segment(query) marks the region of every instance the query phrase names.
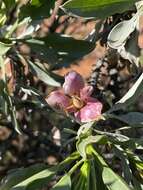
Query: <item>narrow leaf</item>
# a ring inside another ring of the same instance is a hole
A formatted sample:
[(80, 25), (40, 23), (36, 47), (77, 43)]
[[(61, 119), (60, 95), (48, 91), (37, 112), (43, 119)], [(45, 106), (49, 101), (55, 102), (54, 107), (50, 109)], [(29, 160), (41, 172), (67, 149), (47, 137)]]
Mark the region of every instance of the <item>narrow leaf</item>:
[(50, 76), (48, 72), (41, 68), (38, 64), (34, 63), (33, 63), (30, 61), (28, 62), (31, 68), (31, 69), (36, 76), (41, 80), (47, 84), (52, 86), (59, 87), (61, 86), (59, 82), (58, 82), (53, 78)]
[(123, 97), (124, 98), (122, 98), (107, 112), (110, 113), (111, 113), (111, 112), (126, 108), (128, 106), (134, 104), (137, 99), (143, 92), (143, 72), (135, 83)]

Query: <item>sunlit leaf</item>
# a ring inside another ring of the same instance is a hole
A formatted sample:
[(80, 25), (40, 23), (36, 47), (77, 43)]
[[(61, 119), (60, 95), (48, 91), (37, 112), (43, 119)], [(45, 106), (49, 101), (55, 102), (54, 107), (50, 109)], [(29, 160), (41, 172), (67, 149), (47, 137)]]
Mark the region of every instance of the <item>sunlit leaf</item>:
[[(41, 165), (37, 164), (39, 165), (33, 165), (27, 168), (23, 168), (17, 169), (10, 171), (10, 173), (6, 176), (2, 182), (1, 189), (2, 190), (12, 190), (12, 188), (23, 181), (27, 180), (28, 179), (32, 176), (35, 176), (37, 173), (37, 177), (38, 175), (43, 170), (48, 166), (46, 166), (42, 164), (43, 165), (39, 164)], [(31, 181), (32, 183), (32, 180)]]
[(90, 172), (91, 166), (89, 160), (85, 160), (83, 165), (82, 166), (80, 171), (82, 172), (80, 172), (83, 177), (84, 181), (83, 188), (82, 189), (90, 190)]
[(67, 174), (65, 175), (60, 179), (58, 183), (56, 183), (56, 185), (50, 190), (71, 190), (71, 180), (69, 175)]
[(0, 56), (6, 54), (4, 53), (8, 53), (7, 52), (12, 46), (12, 44), (8, 44), (1, 42), (0, 43)]
[(103, 170), (102, 174), (103, 180), (107, 187), (111, 190), (117, 190), (119, 187), (124, 190), (131, 190), (131, 189), (126, 183), (119, 175), (114, 172), (113, 171), (111, 168), (105, 166), (104, 168), (103, 166)]
[(55, 167), (54, 169), (46, 169), (36, 173), (32, 176), (31, 176), (28, 178), (24, 180), (16, 185), (12, 187), (12, 190), (33, 190), (41, 188), (46, 184), (47, 184), (50, 179), (51, 181), (51, 179), (55, 173), (56, 171)]
[(63, 9), (70, 13), (71, 13), (78, 16), (87, 17), (101, 18), (105, 18), (108, 16), (110, 16), (116, 13), (122, 13), (127, 10), (132, 10), (133, 8), (133, 6), (136, 1), (136, 0), (99, 0), (69, 0), (63, 5)]

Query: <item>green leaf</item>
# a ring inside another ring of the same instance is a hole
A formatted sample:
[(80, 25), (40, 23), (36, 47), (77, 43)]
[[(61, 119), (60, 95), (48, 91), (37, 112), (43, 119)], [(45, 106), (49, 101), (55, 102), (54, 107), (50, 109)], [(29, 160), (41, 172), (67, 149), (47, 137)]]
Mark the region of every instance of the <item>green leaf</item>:
[(85, 160), (81, 167), (79, 173), (78, 171), (78, 176), (74, 176), (74, 180), (72, 184), (72, 188), (75, 190), (79, 190), (80, 189), (85, 190), (89, 190), (89, 187), (90, 183), (89, 185), (90, 171), (90, 164), (89, 160)]
[(1, 42), (0, 43), (0, 56), (1, 56), (7, 53), (7, 52), (12, 46), (12, 44), (8, 44)]
[(79, 139), (76, 145), (78, 151), (83, 158), (86, 159), (86, 149), (88, 145), (94, 143), (99, 143), (107, 141), (106, 140), (106, 136), (102, 135), (97, 135), (95, 136), (88, 136), (87, 138), (83, 138)]
[(32, 20), (40, 20), (49, 16), (50, 14), (50, 9), (54, 7), (55, 0), (32, 0), (30, 1), (25, 5), (21, 8), (20, 14), (21, 18), (30, 17), (31, 17)]
[(84, 190), (90, 190), (90, 178), (91, 162), (89, 160), (85, 160), (80, 169), (80, 171), (78, 168), (76, 175), (73, 176), (72, 181), (72, 189), (77, 190), (81, 189)]
[(7, 106), (3, 109), (7, 110), (3, 112), (7, 115), (10, 114), (12, 125), (13, 123), (13, 126), (17, 133), (22, 134), (22, 132), (18, 123), (16, 116), (16, 109), (14, 105), (13, 104), (11, 96), (8, 94), (7, 87), (4, 88), (7, 88), (3, 90), (2, 97), (3, 97), (3, 101), (5, 101), (6, 105)]
[[(15, 186), (23, 181), (27, 180), (28, 179), (32, 177), (30, 176), (34, 176), (33, 179), (33, 180), (36, 179), (35, 177), (36, 174), (38, 174), (36, 177), (39, 177), (37, 176), (42, 172), (40, 171), (46, 170), (44, 169), (48, 167), (47, 166), (42, 164), (36, 164), (38, 165), (33, 165), (27, 168), (22, 168), (13, 170), (9, 172), (8, 176), (6, 176), (2, 182), (1, 189), (2, 190), (12, 190), (14, 186)], [(32, 183), (32, 180), (31, 181)]]
[(5, 23), (7, 19), (6, 13), (6, 9), (4, 8), (2, 9), (1, 7), (0, 12), (0, 26), (2, 27)]
[(99, 18), (105, 18), (112, 15), (116, 13), (122, 13), (128, 10), (132, 10), (134, 8), (133, 6), (136, 1), (137, 0), (70, 0), (66, 2), (62, 7), (65, 11), (73, 14), (79, 16), (90, 18), (90, 17), (98, 19)]
[(101, 164), (97, 158), (97, 157), (94, 156), (91, 160), (91, 173), (90, 182), (91, 180), (90, 184), (90, 188), (91, 186), (90, 190), (101, 190), (99, 189), (103, 190), (107, 190), (107, 188), (103, 182), (102, 175), (102, 168)]
[(65, 175), (60, 179), (58, 183), (56, 183), (56, 185), (50, 190), (71, 190), (71, 182), (70, 175), (67, 174)]
[(137, 190), (143, 190), (143, 186), (133, 175), (133, 181), (134, 189)]
[(49, 75), (51, 74), (49, 73), (40, 67), (40, 65), (36, 63), (31, 63), (33, 62), (29, 61), (28, 62), (33, 73), (41, 80), (47, 84), (52, 86), (59, 87), (61, 86), (59, 82), (58, 82), (53, 78)]
[(119, 158), (120, 158), (121, 162), (121, 166), (123, 171), (124, 177), (124, 178), (129, 185), (132, 179), (132, 175), (133, 176), (129, 165), (129, 161), (127, 156), (123, 149), (120, 147), (116, 145), (113, 146), (113, 151), (114, 151), (116, 156)]
[(95, 149), (92, 148), (92, 151), (96, 157), (100, 162), (102, 169), (102, 176), (104, 184), (106, 185), (109, 190), (116, 190), (120, 188), (120, 189), (125, 190), (132, 190), (124, 180), (123, 178), (122, 178), (117, 174), (110, 168), (109, 167), (101, 156), (97, 153)]
[(111, 169), (111, 168), (104, 166), (103, 169), (102, 174), (103, 180), (105, 184), (108, 188), (110, 190), (116, 190), (120, 188), (120, 189), (125, 190), (131, 190), (131, 189), (122, 178)]
[[(95, 168), (95, 164), (93, 160), (89, 161), (91, 162), (91, 167), (90, 165), (91, 169), (91, 173), (90, 180), (91, 190), (97, 190), (97, 180), (100, 180), (99, 179), (99, 172), (98, 175), (98, 179), (97, 178), (97, 174), (96, 176), (97, 172), (97, 168)], [(100, 183), (100, 185), (101, 185), (101, 184)]]
[(48, 183), (49, 179), (50, 181), (51, 179), (55, 173), (57, 171), (55, 170), (52, 171), (52, 169), (46, 169), (42, 171), (38, 173), (37, 173), (34, 175), (30, 177), (18, 184), (12, 187), (12, 190), (33, 190), (41, 188)]
[(5, 98), (5, 92), (4, 94), (5, 89), (5, 85), (4, 80), (0, 80), (0, 112), (1, 112), (5, 115), (9, 114), (6, 112), (8, 111), (7, 108), (7, 102)]
[(109, 113), (122, 109), (124, 109), (130, 105), (134, 104), (137, 99), (143, 92), (143, 72), (135, 83), (123, 97), (107, 112)]
[(16, 2), (14, 1), (16, 0), (3, 0), (4, 3), (6, 7), (7, 11), (8, 11), (13, 7), (14, 7)]
[(27, 43), (27, 44), (35, 54), (37, 57), (43, 60), (48, 61), (54, 69), (57, 69), (63, 67), (69, 66), (69, 63), (81, 58), (85, 55), (89, 53), (95, 48), (95, 44), (82, 40), (77, 40), (71, 37), (65, 36), (66, 35), (52, 34), (48, 34), (48, 36), (44, 38), (34, 39), (24, 41)]
[(80, 172), (84, 179), (84, 185), (82, 189), (85, 190), (90, 190), (90, 173), (91, 165), (89, 164), (91, 164), (89, 160), (85, 160), (84, 163), (81, 168)]
[(9, 106), (11, 117), (12, 123), (16, 132), (20, 134), (22, 134), (22, 132), (20, 128), (19, 124), (16, 117), (16, 109), (14, 105), (13, 106), (11, 98), (9, 95), (8, 99), (9, 97), (9, 103), (10, 101)]
[(121, 115), (109, 114), (108, 116), (111, 118), (113, 118), (121, 121), (129, 125), (129, 126), (136, 127), (143, 127), (143, 113), (137, 112), (129, 112), (129, 113)]
[(1, 186), (1, 190), (34, 190), (38, 188), (38, 190), (48, 183), (57, 171), (63, 171), (70, 163), (78, 158), (79, 158), (79, 154), (76, 152), (75, 152), (68, 157), (57, 166), (54, 166), (50, 168), (43, 164), (34, 165), (26, 168), (17, 169), (11, 172), (2, 182)]

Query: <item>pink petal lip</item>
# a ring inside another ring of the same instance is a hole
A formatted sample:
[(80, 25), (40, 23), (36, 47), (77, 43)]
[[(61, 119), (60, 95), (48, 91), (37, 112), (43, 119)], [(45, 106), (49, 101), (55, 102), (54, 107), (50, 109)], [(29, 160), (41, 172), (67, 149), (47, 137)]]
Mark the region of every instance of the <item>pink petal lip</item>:
[(91, 86), (86, 86), (80, 90), (80, 97), (83, 101), (87, 101), (87, 100), (91, 95), (93, 91), (93, 87)]
[(46, 99), (47, 103), (52, 107), (56, 109), (66, 109), (69, 105), (70, 107), (70, 98), (69, 98), (60, 91), (58, 90), (51, 92), (50, 94)]
[[(91, 99), (92, 101), (87, 102), (87, 104), (77, 112), (74, 113), (76, 119), (80, 122), (84, 123), (96, 120), (96, 118), (97, 120), (99, 116), (101, 116), (102, 107), (103, 107), (101, 102), (99, 102), (99, 101), (93, 98)], [(94, 101), (92, 100), (94, 99)]]
[(80, 90), (81, 89), (84, 87), (84, 81), (81, 75), (74, 71), (72, 71), (68, 73), (65, 77), (65, 81), (63, 85), (64, 93), (69, 95), (73, 95), (78, 94), (79, 96)]

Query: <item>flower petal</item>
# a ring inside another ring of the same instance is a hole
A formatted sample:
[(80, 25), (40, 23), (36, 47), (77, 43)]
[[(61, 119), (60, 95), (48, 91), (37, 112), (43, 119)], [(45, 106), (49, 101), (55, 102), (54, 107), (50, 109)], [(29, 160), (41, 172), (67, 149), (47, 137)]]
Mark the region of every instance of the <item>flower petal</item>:
[(66, 96), (60, 91), (56, 90), (58, 91), (55, 91), (51, 92), (51, 94), (47, 97), (49, 98), (46, 98), (47, 103), (52, 107), (56, 109), (64, 109), (68, 107), (69, 105), (70, 107), (70, 99)]
[(88, 122), (96, 120), (101, 116), (102, 107), (103, 107), (101, 102), (93, 98), (90, 98), (90, 101), (88, 102), (87, 103), (84, 107), (79, 110), (78, 112), (74, 113), (76, 119), (80, 122)]
[(84, 86), (84, 81), (81, 75), (74, 71), (72, 71), (68, 73), (65, 77), (65, 81), (63, 85), (63, 87), (65, 94), (72, 95), (79, 95), (80, 91), (80, 88), (81, 90)]
[(93, 91), (93, 87), (91, 86), (86, 86), (80, 90), (80, 97), (83, 101), (87, 101), (87, 100), (91, 95)]

